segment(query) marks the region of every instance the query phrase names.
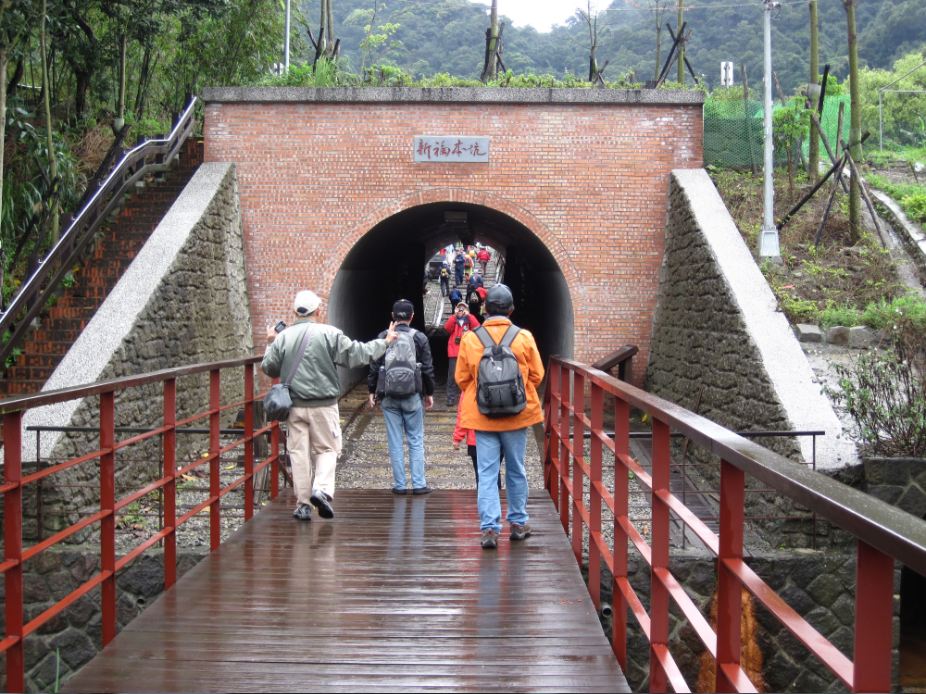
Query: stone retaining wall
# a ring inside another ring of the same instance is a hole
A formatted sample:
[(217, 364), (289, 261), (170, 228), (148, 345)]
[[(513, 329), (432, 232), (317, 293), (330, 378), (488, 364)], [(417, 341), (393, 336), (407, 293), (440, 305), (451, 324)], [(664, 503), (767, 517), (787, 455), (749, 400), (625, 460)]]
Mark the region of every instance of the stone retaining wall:
[[(671, 182), (665, 248), (653, 328), (653, 346), (647, 370), (647, 389), (733, 430), (826, 430), (826, 436), (817, 439), (817, 468), (836, 468), (856, 462), (855, 445), (843, 435), (840, 422), (814, 378), (808, 362), (770, 290), (705, 170), (674, 170)], [(761, 440), (762, 444), (791, 457), (811, 461), (811, 440), (806, 436), (796, 442), (786, 439)]]
[[(184, 365), (246, 356), (254, 353), (246, 283), (241, 217), (234, 165), (216, 163), (202, 165), (46, 384), (45, 391)], [(53, 476), (43, 484), (44, 535), (61, 528), (67, 511), (98, 503), (97, 467), (88, 464)], [(151, 427), (160, 423), (161, 386), (155, 385), (125, 390), (116, 399), (116, 427)], [(161, 456), (158, 442), (117, 453), (117, 494), (123, 487), (137, 489), (145, 480), (159, 477)], [(97, 398), (64, 403), (27, 412), (23, 425), (96, 427), (99, 419)], [(41, 459), (56, 461), (84, 453), (97, 447), (96, 434), (42, 435)], [(187, 377), (178, 381), (178, 417), (205, 409), (208, 402), (207, 373), (197, 377)], [(223, 375), (223, 399), (227, 402), (243, 396), (243, 373)], [(178, 437), (178, 461), (194, 456), (206, 445), (206, 438)], [(33, 436), (25, 435), (23, 460), (34, 460), (36, 454)], [(36, 535), (35, 521), (26, 520), (25, 537)], [(59, 496), (56, 488), (70, 486)]]

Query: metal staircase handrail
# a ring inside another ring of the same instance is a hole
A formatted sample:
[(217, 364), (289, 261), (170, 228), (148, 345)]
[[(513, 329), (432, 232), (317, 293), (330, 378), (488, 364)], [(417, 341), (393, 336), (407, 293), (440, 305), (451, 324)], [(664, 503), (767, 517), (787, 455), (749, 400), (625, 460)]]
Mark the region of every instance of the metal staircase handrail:
[(10, 331), (9, 336), (0, 347), (0, 369), (24, 338), (31, 322), (41, 311), (49, 297), (56, 291), (73, 263), (112, 210), (119, 204), (125, 191), (146, 174), (166, 170), (193, 129), (195, 107), (198, 100), (194, 95), (167, 138), (147, 140), (127, 152), (86, 203), (76, 214), (66, 230), (20, 289), (5, 311), (0, 312), (0, 337)]

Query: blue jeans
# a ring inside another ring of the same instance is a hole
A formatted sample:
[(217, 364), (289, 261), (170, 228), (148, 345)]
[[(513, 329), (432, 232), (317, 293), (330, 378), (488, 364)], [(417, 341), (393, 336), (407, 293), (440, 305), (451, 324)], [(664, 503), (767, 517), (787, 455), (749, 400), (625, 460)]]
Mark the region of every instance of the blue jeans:
[(508, 510), (507, 521), (511, 524), (525, 525), (529, 519), (526, 510), (528, 491), (524, 462), (528, 427), (515, 430), (496, 432), (476, 431), (477, 462), (479, 471), (479, 476), (477, 495), (477, 508), (479, 513), (481, 530), (493, 529), (497, 532), (501, 532), (501, 509), (499, 491), (496, 485), (500, 466), (501, 453), (504, 453), (506, 472), (506, 490)]
[(405, 489), (406, 485), (404, 440), (408, 439), (409, 463), (413, 488), (422, 488), (426, 486), (423, 434), (424, 430), (424, 408), (420, 395), (400, 400), (387, 398), (382, 401), (382, 407), (387, 431), (388, 447), (394, 478), (394, 488)]

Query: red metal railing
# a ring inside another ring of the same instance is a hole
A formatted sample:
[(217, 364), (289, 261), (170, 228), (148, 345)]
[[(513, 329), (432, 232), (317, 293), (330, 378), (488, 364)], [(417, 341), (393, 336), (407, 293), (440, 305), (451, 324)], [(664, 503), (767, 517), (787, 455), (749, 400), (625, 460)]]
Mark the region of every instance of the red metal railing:
[[(547, 397), (545, 460), (547, 487), (559, 511), (564, 529), (569, 533), (577, 561), (583, 562), (583, 533), (587, 528), (589, 590), (597, 608), (602, 608), (600, 577), (603, 562), (612, 575), (613, 649), (623, 667), (627, 667), (627, 612), (632, 613), (649, 642), (649, 690), (691, 691), (669, 649), (669, 610), (673, 602), (716, 661), (716, 691), (756, 691), (741, 667), (741, 596), (744, 588), (852, 691), (891, 691), (893, 588), (895, 560), (926, 577), (926, 522), (795, 463), (686, 410), (582, 364), (554, 357), (550, 363)], [(744, 508), (746, 475), (752, 476), (784, 496), (810, 508), (856, 537), (857, 545), (854, 654), (850, 660), (773, 591), (744, 561)], [(669, 490), (670, 436), (677, 431), (721, 460), (719, 535), (712, 532)], [(671, 514), (691, 529), (717, 558), (717, 632), (669, 570)], [(631, 409), (648, 413), (652, 424), (652, 473), (647, 472), (629, 453)], [(649, 544), (629, 514), (629, 477), (651, 490), (651, 523)], [(648, 612), (628, 578), (628, 553), (631, 543), (651, 568)], [(613, 546), (609, 546), (602, 525), (602, 509), (613, 516)], [(615, 469), (613, 491), (602, 481), (606, 456)], [(614, 439), (604, 432), (604, 415), (614, 407)], [(583, 441), (586, 430), (591, 432), (588, 455)]]
[[(163, 544), (165, 590), (177, 581), (177, 530), (197, 514), (209, 509), (210, 551), (220, 546), (221, 501), (226, 495), (243, 487), (245, 521), (254, 516), (254, 476), (270, 466), (270, 498), (277, 496), (280, 434), (276, 421), (255, 430), (254, 410), (255, 366), (260, 357), (247, 358), (195, 365), (0, 401), (0, 414), (3, 418), (3, 480), (0, 490), (4, 504), (4, 554), (0, 569), (5, 581), (5, 635), (0, 644), (0, 653), (6, 652), (7, 676), (5, 691), (24, 691), (24, 638), (99, 586), (100, 590), (103, 646), (116, 637), (116, 573), (154, 545)], [(22, 423), (25, 410), (92, 396), (99, 396), (99, 449), (24, 476), (22, 462)], [(98, 462), (100, 509), (47, 538), (25, 549), (23, 541), (23, 491), (31, 484), (62, 471)], [(38, 554), (97, 524), (100, 532), (100, 571), (33, 619), (24, 621), (23, 564)], [(161, 384), (163, 393), (163, 425), (118, 441), (115, 432), (116, 410), (115, 395), (123, 390), (151, 384)], [(116, 452), (160, 437), (163, 448), (161, 477), (117, 499), (115, 470)], [(160, 491), (164, 497), (164, 513), (160, 529), (120, 557), (116, 550), (116, 519), (120, 511), (141, 498)], [(178, 469), (176, 454), (177, 430), (203, 420), (208, 421), (210, 447), (206, 455)], [(178, 379), (208, 373), (208, 408), (178, 420), (176, 411)], [(209, 494), (205, 500), (178, 516), (176, 479), (202, 466), (208, 466)], [(224, 486), (220, 486), (220, 456), (238, 448), (243, 451), (243, 473)], [(238, 369), (243, 370), (243, 400), (222, 403), (221, 374)], [(222, 446), (219, 435), (222, 413), (244, 411), (243, 429), (239, 438)], [(255, 439), (270, 433), (269, 455), (255, 462)]]

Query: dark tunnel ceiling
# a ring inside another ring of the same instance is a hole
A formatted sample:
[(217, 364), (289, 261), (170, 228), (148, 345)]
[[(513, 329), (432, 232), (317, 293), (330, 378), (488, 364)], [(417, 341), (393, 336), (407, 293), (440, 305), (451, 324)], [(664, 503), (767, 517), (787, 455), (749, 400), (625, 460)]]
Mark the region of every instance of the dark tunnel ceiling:
[[(429, 255), (450, 243), (461, 241), (468, 244), (479, 242), (504, 252), (507, 247), (516, 245), (529, 252), (532, 267), (538, 270), (559, 270), (555, 260), (539, 239), (519, 222), (497, 211), (477, 205), (446, 202), (414, 207), (390, 217), (371, 229), (354, 247), (345, 259), (342, 268), (348, 270), (361, 270), (376, 267), (382, 258), (404, 244), (422, 244)], [(458, 221), (459, 213), (465, 213), (465, 222)]]

